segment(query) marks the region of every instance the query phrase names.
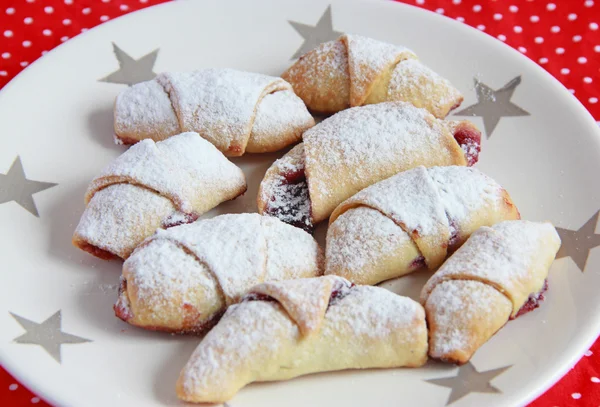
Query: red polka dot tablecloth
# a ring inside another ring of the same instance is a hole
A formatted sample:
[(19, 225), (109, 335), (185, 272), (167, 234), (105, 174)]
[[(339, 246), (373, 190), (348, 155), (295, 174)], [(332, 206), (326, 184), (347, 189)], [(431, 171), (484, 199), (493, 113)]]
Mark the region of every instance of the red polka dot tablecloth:
[[(593, 115), (596, 120), (600, 120), (600, 0), (403, 0), (403, 2), (425, 8), (472, 26), (510, 45), (539, 64), (565, 85)], [(53, 48), (86, 30), (118, 16), (166, 1), (162, 0), (0, 0), (0, 89), (24, 68)], [(571, 371), (531, 405), (535, 407), (550, 406), (600, 406), (600, 339), (592, 347)], [(44, 401), (26, 389), (5, 370), (0, 369), (0, 406), (12, 406), (47, 405)]]

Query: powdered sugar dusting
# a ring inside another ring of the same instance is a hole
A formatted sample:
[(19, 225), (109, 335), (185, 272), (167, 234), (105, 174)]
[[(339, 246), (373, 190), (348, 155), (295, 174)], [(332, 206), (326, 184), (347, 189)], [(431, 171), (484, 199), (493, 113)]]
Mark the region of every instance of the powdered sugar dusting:
[[(154, 80), (136, 84), (126, 89), (117, 96), (115, 104), (115, 129), (118, 135), (133, 135), (137, 134), (152, 135), (154, 140), (160, 140), (166, 135), (176, 134), (180, 131), (179, 124), (168, 95), (161, 86)], [(123, 142), (119, 137), (115, 137), (115, 141)]]
[(434, 289), (427, 301), (426, 308), (430, 324), (435, 320), (435, 329), (431, 331), (430, 356), (437, 358), (442, 358), (449, 353), (459, 350), (471, 350), (478, 345), (477, 340), (481, 338), (472, 331), (475, 321), (482, 332), (487, 328), (494, 327), (499, 317), (498, 313), (505, 313), (507, 321), (511, 310), (511, 303), (505, 296), (499, 293), (493, 288), (483, 283), (476, 281), (452, 280), (441, 283)]
[[(484, 281), (493, 284), (513, 301), (513, 313), (517, 312), (530, 294), (540, 289), (547, 275), (548, 270), (544, 267), (545, 263), (549, 265), (560, 245), (560, 240), (556, 231), (550, 223), (538, 223), (526, 221), (506, 221), (497, 224), (492, 227), (482, 227), (477, 230), (458, 251), (451, 256), (426, 284), (421, 294), (422, 300), (425, 300), (434, 287), (442, 281), (454, 278), (468, 279)], [(536, 287), (531, 293), (527, 290)]]
[(447, 113), (455, 104), (460, 103), (462, 97), (459, 91), (447, 80), (426, 66), (416, 59), (407, 59), (397, 64), (392, 74), (388, 89), (388, 93), (390, 100), (401, 100), (413, 102), (426, 102), (432, 106), (426, 106), (437, 116), (446, 116), (435, 114), (438, 112), (443, 112)]
[(196, 131), (223, 151), (244, 151), (251, 131), (257, 104), (263, 96), (272, 91), (286, 89), (292, 89), (290, 85), (281, 79), (260, 74), (236, 71), (231, 69), (216, 69), (210, 68), (187, 73), (162, 73), (155, 79), (162, 85), (169, 95), (182, 127), (186, 131)]
[(330, 227), (330, 231), (335, 230), (335, 237), (328, 232), (326, 251), (326, 270), (345, 270), (353, 275), (352, 281), (361, 281), (360, 276), (365, 276), (379, 261), (382, 252), (387, 252), (388, 247), (400, 247), (411, 243), (411, 239), (407, 233), (392, 220), (374, 209), (366, 207), (359, 207), (348, 210), (338, 217)]

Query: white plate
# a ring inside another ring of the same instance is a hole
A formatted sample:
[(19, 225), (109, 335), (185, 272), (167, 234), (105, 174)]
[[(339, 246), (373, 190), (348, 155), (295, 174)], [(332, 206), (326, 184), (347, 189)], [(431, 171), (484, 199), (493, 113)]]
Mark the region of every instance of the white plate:
[[(80, 406), (178, 405), (173, 386), (179, 371), (197, 343), (199, 338), (153, 333), (134, 328), (115, 318), (112, 309), (121, 264), (98, 260), (74, 248), (69, 241), (83, 209), (83, 194), (87, 184), (104, 165), (125, 149), (112, 143), (112, 102), (124, 86), (98, 81), (119, 68), (111, 42), (135, 59), (159, 49), (153, 72), (211, 67), (229, 67), (278, 75), (290, 64), (291, 57), (304, 42), (288, 20), (315, 26), (329, 5), (321, 0), (284, 2), (232, 0), (226, 1), (174, 2), (148, 9), (109, 22), (64, 44), (25, 70), (0, 93), (0, 174), (7, 172), (18, 155), (28, 179), (59, 184), (34, 195), (40, 218), (28, 212), (27, 190), (21, 194), (23, 207), (14, 202), (0, 204), (1, 247), (0, 352), (2, 363), (24, 383), (54, 404)], [(589, 223), (564, 244), (563, 256), (551, 267), (549, 293), (541, 308), (510, 323), (477, 352), (470, 365), (460, 368), (431, 362), (424, 368), (340, 372), (307, 376), (286, 382), (249, 385), (228, 404), (232, 407), (410, 405), (430, 406), (457, 405), (522, 405), (540, 394), (572, 366), (597, 336), (600, 325), (600, 251), (591, 251), (584, 267), (587, 250), (600, 242), (594, 234), (600, 202), (600, 136), (595, 122), (573, 96), (552, 77), (523, 56), (493, 38), (444, 17), (404, 5), (387, 2), (353, 2), (331, 1), (334, 30), (361, 34), (412, 48), (422, 60), (455, 84), (466, 96), (461, 110), (478, 102), (474, 78), (496, 91), (511, 81), (510, 90), (482, 96), (489, 102), (479, 104), (489, 126), (495, 114), (503, 115), (490, 137), (483, 140), (480, 168), (508, 188), (526, 220), (550, 220), (560, 227), (575, 230)], [(249, 178), (249, 192), (242, 198), (223, 205), (211, 213), (254, 211), (256, 190), (266, 168), (278, 155), (273, 154), (236, 159)], [(424, 272), (390, 284), (396, 291), (414, 296), (427, 277)], [(51, 344), (78, 340), (57, 335), (58, 318), (48, 319), (61, 310), (63, 331), (92, 342), (62, 344), (61, 364), (51, 355), (58, 352)], [(308, 30), (308, 35), (320, 35), (319, 40), (329, 40), (326, 14), (317, 29)], [(126, 74), (132, 66), (139, 76), (152, 56), (137, 64), (124, 58)], [(0, 176), (0, 202), (11, 198), (1, 183), (9, 178)], [(483, 129), (484, 119), (474, 116), (473, 121)], [(434, 382), (428, 380), (453, 376), (457, 378)], [(18, 342), (40, 342), (45, 347)], [(18, 179), (17, 165), (10, 174)], [(509, 105), (509, 100), (530, 115)], [(33, 183), (33, 191), (45, 186)], [(512, 111), (522, 115), (506, 116)]]

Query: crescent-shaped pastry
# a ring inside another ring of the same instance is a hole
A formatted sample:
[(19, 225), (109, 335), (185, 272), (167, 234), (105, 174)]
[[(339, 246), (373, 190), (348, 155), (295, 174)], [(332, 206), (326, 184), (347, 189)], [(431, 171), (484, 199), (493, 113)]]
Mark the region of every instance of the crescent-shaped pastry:
[(425, 168), (421, 166), (398, 174), (364, 189), (338, 206), (331, 215), (326, 248), (326, 274), (339, 275), (357, 284), (374, 284), (409, 273), (425, 266), (432, 270), (437, 269), (449, 254), (462, 245), (471, 234), (481, 226), (490, 226), (501, 221), (519, 219), (519, 213), (507, 192), (493, 180), (474, 168), (454, 166)]
[(490, 227), (482, 227), (472, 234), (465, 244), (444, 263), (425, 285), (421, 294), (421, 302), (425, 307), (429, 332), (429, 355), (434, 358), (458, 364), (465, 364), (478, 349), (510, 320), (538, 307), (546, 289), (548, 272), (561, 243), (555, 228), (549, 223), (540, 223), (525, 221), (505, 221)]
[(310, 230), (313, 225), (327, 218), (339, 204), (367, 186), (417, 166), (473, 165), (479, 158), (481, 132), (469, 121), (453, 121), (437, 119), (425, 110), (404, 102), (387, 102), (345, 110), (325, 120), (303, 134), (303, 143), (294, 148), (270, 167), (261, 183), (258, 196), (258, 207), (260, 213), (277, 217), (285, 222)]
[(254, 73), (215, 68), (188, 72), (169, 72), (160, 74), (153, 80), (137, 84), (125, 90), (117, 96), (114, 108), (115, 141), (129, 145), (148, 138), (159, 141), (185, 131), (194, 131), (212, 143), (227, 156), (240, 156), (247, 152), (255, 153), (276, 151), (299, 141), (303, 132), (314, 125), (314, 120), (299, 97), (295, 95), (290, 84), (280, 78)]
[(334, 113), (352, 107), (388, 101), (407, 101), (417, 107), (425, 108), (437, 118), (445, 118), (449, 111), (459, 106), (463, 99), (459, 91), (448, 81), (421, 63), (413, 52), (406, 48), (374, 40), (363, 36), (345, 34), (336, 40), (323, 43), (303, 56), (281, 76), (292, 85), (295, 92), (306, 104), (311, 111), (323, 113)]
[(322, 252), (315, 240), (307, 233), (271, 217), (263, 217), (257, 214), (230, 214), (158, 231), (143, 243), (124, 263), (118, 300), (114, 308), (117, 316), (130, 324), (149, 329), (180, 333), (204, 331), (215, 323), (229, 305), (238, 301), (252, 287), (263, 282), (318, 276), (322, 274)]
[(185, 401), (219, 403), (230, 399), (243, 387), (251, 382), (284, 380), (311, 373), (347, 369), (405, 367), (419, 367), (427, 361), (427, 330), (423, 308), (416, 302), (381, 288), (368, 286), (356, 286), (339, 277), (328, 276), (319, 278), (293, 280), (277, 283), (266, 283), (253, 288), (241, 303), (231, 306), (218, 324), (204, 338), (182, 371), (177, 384), (177, 395)]
[(109, 259), (115, 257), (127, 258), (142, 241), (160, 228), (193, 222), (203, 213), (225, 201), (233, 199), (247, 191), (244, 173), (211, 144), (194, 133), (188, 132), (157, 143), (151, 140), (145, 140), (133, 146), (107, 166), (90, 184), (85, 196), (86, 208), (72, 238), (74, 245), (100, 258)]

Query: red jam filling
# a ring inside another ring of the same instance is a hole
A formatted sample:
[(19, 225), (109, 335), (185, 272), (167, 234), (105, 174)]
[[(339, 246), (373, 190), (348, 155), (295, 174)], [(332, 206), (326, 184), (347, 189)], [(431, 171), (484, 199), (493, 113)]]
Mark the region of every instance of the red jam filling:
[(304, 169), (288, 172), (281, 174), (283, 178), (278, 186), (277, 192), (277, 196), (272, 196), (266, 208), (265, 212), (269, 215), (277, 218), (284, 222), (296, 227), (300, 228), (311, 234), (314, 230), (314, 226), (310, 214), (310, 199), (308, 187), (306, 180)]
[(197, 214), (175, 213), (164, 220), (162, 225), (164, 229), (167, 229), (173, 227), (191, 223), (195, 222), (199, 217)]
[(481, 147), (481, 133), (476, 129), (466, 125), (461, 125), (454, 131), (454, 138), (461, 147), (464, 152), (467, 161), (467, 165), (471, 166), (477, 163)]
[[(328, 307), (336, 304), (350, 293), (351, 289), (355, 287), (355, 284), (345, 281), (338, 281), (332, 290), (328, 305)], [(260, 293), (248, 293), (242, 300), (243, 302), (250, 301), (258, 301), (277, 302), (273, 297)]]
[(416, 258), (410, 263), (409, 268), (411, 270), (417, 270), (426, 267), (425, 258), (422, 256), (420, 256)]
[(126, 295), (125, 293), (127, 289), (127, 280), (121, 276), (118, 292), (118, 296), (119, 300), (117, 302), (114, 306), (115, 315), (122, 320), (126, 322), (134, 316), (131, 311), (121, 299), (122, 297)]
[(521, 307), (515, 317), (510, 319), (514, 319), (527, 313), (534, 310), (540, 306), (540, 302), (545, 299), (544, 293), (548, 290), (548, 283), (547, 279), (546, 279), (542, 288), (539, 292), (530, 295), (527, 302)]

